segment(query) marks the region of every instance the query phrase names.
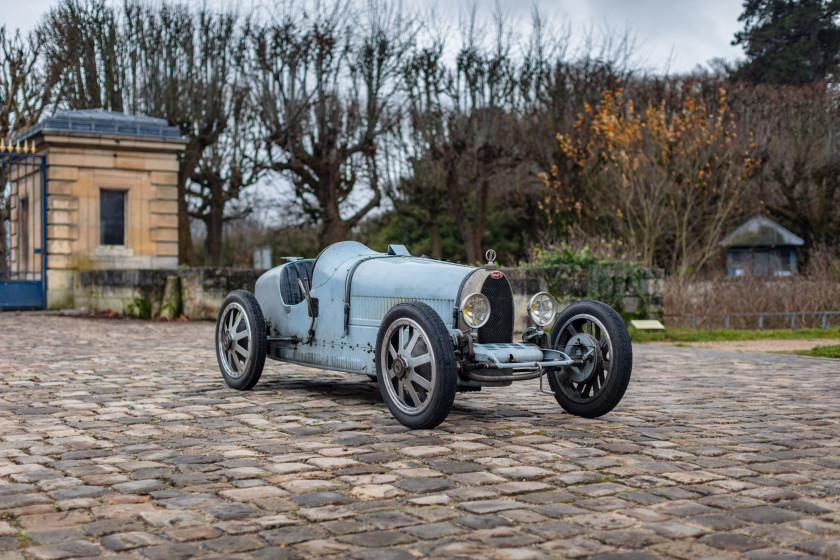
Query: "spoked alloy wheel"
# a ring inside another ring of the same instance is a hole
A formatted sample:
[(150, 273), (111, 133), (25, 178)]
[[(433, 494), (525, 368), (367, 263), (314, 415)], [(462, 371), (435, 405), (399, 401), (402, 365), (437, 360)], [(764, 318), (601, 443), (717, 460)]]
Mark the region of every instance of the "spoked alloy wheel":
[(384, 317), (377, 340), (377, 378), (382, 396), (395, 418), (409, 428), (432, 428), (441, 423), (447, 416), (454, 400), (456, 380), (454, 353), (445, 327), (439, 316), (428, 306), (419, 302), (410, 302), (396, 306)]
[(602, 323), (592, 315), (577, 315), (566, 322), (555, 344), (555, 348), (559, 349), (572, 358), (585, 360), (583, 366), (567, 366), (566, 383), (562, 383), (562, 389), (566, 396), (576, 402), (591, 402), (605, 387), (610, 373), (611, 347), (610, 337)]
[(226, 382), (230, 387), (242, 390), (250, 389), (257, 383), (264, 367), (266, 348), (264, 320), (256, 299), (248, 292), (239, 290), (229, 293), (221, 308), (217, 322), (216, 333), (216, 348), (217, 358), (221, 372)]
[(389, 396), (399, 410), (410, 415), (417, 415), (424, 411), (431, 402), (431, 390), (437, 379), (437, 369), (434, 363), (434, 355), (427, 340), (428, 336), (416, 321), (406, 318), (396, 320), (391, 324), (385, 334), (386, 345), (383, 349), (383, 362), (386, 366), (387, 378), (385, 383)]
[(249, 364), (251, 343), (251, 328), (244, 310), (240, 304), (233, 302), (226, 307), (223, 317), (220, 343), (222, 355), (222, 366), (229, 377), (236, 379), (240, 378)]
[(579, 366), (567, 366), (547, 375), (548, 380), (558, 402), (568, 412), (581, 416), (592, 418), (605, 414), (614, 408), (621, 399), (629, 382), (632, 366), (632, 349), (626, 327), (618, 314), (611, 308), (603, 303), (592, 301), (583, 301), (571, 305), (560, 314), (551, 332), (552, 347), (563, 352), (572, 358), (582, 360), (583, 364)]

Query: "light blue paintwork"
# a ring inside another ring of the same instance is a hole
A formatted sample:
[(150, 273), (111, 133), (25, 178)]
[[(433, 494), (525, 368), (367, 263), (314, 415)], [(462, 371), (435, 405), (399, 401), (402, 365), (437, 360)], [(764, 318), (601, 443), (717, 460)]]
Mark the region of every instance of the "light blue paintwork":
[[(319, 314), (314, 323), (314, 338), (309, 344), (271, 341), (280, 337), (307, 339), (311, 321), (306, 300), (294, 305), (285, 305), (281, 296), (279, 279), (283, 268), (292, 264), (287, 263), (267, 271), (257, 280), (255, 294), (267, 322), (270, 326), (268, 356), (274, 359), (310, 366), (375, 376), (374, 354), (377, 335), (383, 317), (394, 306), (407, 301), (421, 301), (431, 306), (451, 332), (454, 344), (459, 331), (452, 328), (454, 308), (460, 304), (456, 300), (460, 288), (466, 277), (482, 269), (425, 258), (378, 253), (357, 242), (347, 241), (328, 246), (317, 258), (311, 280), (311, 296), (318, 299)], [(499, 352), (500, 361), (508, 361), (512, 351), (517, 361), (533, 361), (543, 356), (541, 350), (534, 345), (518, 343), (519, 350), (506, 349)], [(349, 325), (345, 328), (345, 298), (351, 273)], [(487, 359), (493, 359), (494, 350), (477, 347)]]

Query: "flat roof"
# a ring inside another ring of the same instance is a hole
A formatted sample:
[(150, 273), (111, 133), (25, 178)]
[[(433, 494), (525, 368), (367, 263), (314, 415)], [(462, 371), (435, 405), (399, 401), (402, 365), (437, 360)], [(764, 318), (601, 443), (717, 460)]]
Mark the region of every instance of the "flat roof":
[(40, 133), (49, 132), (121, 136), (142, 138), (161, 139), (180, 139), (180, 134), (177, 127), (169, 126), (165, 119), (107, 111), (100, 109), (91, 110), (61, 111), (43, 119), (33, 126), (16, 135), (13, 139), (15, 141), (28, 139)]

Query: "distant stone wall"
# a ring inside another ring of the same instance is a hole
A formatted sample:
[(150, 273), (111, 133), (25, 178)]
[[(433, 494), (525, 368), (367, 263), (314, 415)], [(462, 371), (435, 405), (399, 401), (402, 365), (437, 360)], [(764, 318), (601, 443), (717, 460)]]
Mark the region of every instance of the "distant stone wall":
[(662, 319), (664, 311), (664, 272), (660, 269), (646, 270), (639, 276), (632, 276), (628, 271), (616, 270), (596, 278), (586, 270), (569, 271), (553, 267), (539, 268), (503, 268), (502, 270), (510, 281), (514, 297), (514, 304), (516, 321), (515, 332), (522, 332), (527, 326), (527, 303), (532, 295), (541, 291), (547, 291), (556, 298), (559, 312), (573, 302), (588, 299), (603, 301), (620, 313), (625, 320), (640, 318)]
[[(253, 292), (256, 280), (263, 271), (250, 269), (214, 268), (194, 268), (169, 270), (98, 270), (81, 272), (75, 291), (75, 306), (141, 317), (156, 317), (174, 318), (182, 314), (192, 320), (215, 319), (224, 297), (232, 290), (243, 289)], [(575, 301), (586, 299), (599, 299), (612, 306), (625, 318), (662, 318), (664, 307), (664, 276), (661, 270), (645, 271), (641, 278), (627, 277), (618, 272), (607, 277), (594, 280), (588, 276), (586, 271), (567, 272), (553, 268), (504, 268), (504, 272), (510, 281), (513, 290), (516, 322), (514, 331), (521, 332), (527, 327), (527, 300), (538, 291), (547, 291), (556, 297), (560, 309)]]
[(182, 314), (192, 320), (215, 319), (227, 293), (238, 288), (253, 292), (256, 280), (263, 271), (251, 269), (215, 268), (194, 268), (169, 270), (101, 270), (81, 272), (75, 292), (75, 307), (107, 311), (140, 317), (156, 317), (174, 318)]

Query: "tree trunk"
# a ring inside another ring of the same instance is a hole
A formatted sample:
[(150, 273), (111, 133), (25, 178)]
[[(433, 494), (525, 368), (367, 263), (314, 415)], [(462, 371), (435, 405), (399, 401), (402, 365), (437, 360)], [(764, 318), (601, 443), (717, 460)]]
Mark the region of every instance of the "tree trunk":
[(319, 244), (322, 249), (334, 243), (346, 240), (349, 232), (349, 227), (339, 216), (327, 217), (327, 211), (325, 215), (319, 235)]
[(473, 235), (474, 250), (476, 257), (476, 263), (480, 262), (483, 255), (482, 247), (483, 241), (483, 237), (486, 227), (488, 208), (490, 185), (485, 173), (485, 179), (482, 181), (478, 195), (478, 202), (476, 214), (474, 222)]
[(319, 170), (319, 183), (313, 186), (321, 211), (322, 226), (319, 235), (319, 242), (322, 249), (334, 243), (346, 240), (351, 226), (341, 217), (337, 192), (340, 181), (338, 177), (340, 172), (338, 166), (328, 164)]
[(432, 216), (429, 223), (431, 242), (431, 256), (436, 259), (442, 259), (442, 248), (440, 232), (440, 228), (436, 218)]
[(206, 226), (207, 232), (205, 240), (205, 265), (215, 267), (219, 266), (223, 240), (223, 219), (224, 203), (219, 204), (220, 201), (218, 197), (214, 197), (211, 201), (210, 206), (210, 211), (204, 220)]
[[(476, 245), (474, 233), (462, 201), (460, 190), (457, 183), (456, 172), (451, 166), (452, 162), (449, 163), (450, 168), (447, 173), (447, 189), (448, 195), (446, 199), (447, 205), (456, 223), (461, 234), (466, 254), (466, 260), (468, 264), (474, 264), (478, 262), (480, 250), (476, 252)], [(480, 241), (478, 245), (480, 248)]]

